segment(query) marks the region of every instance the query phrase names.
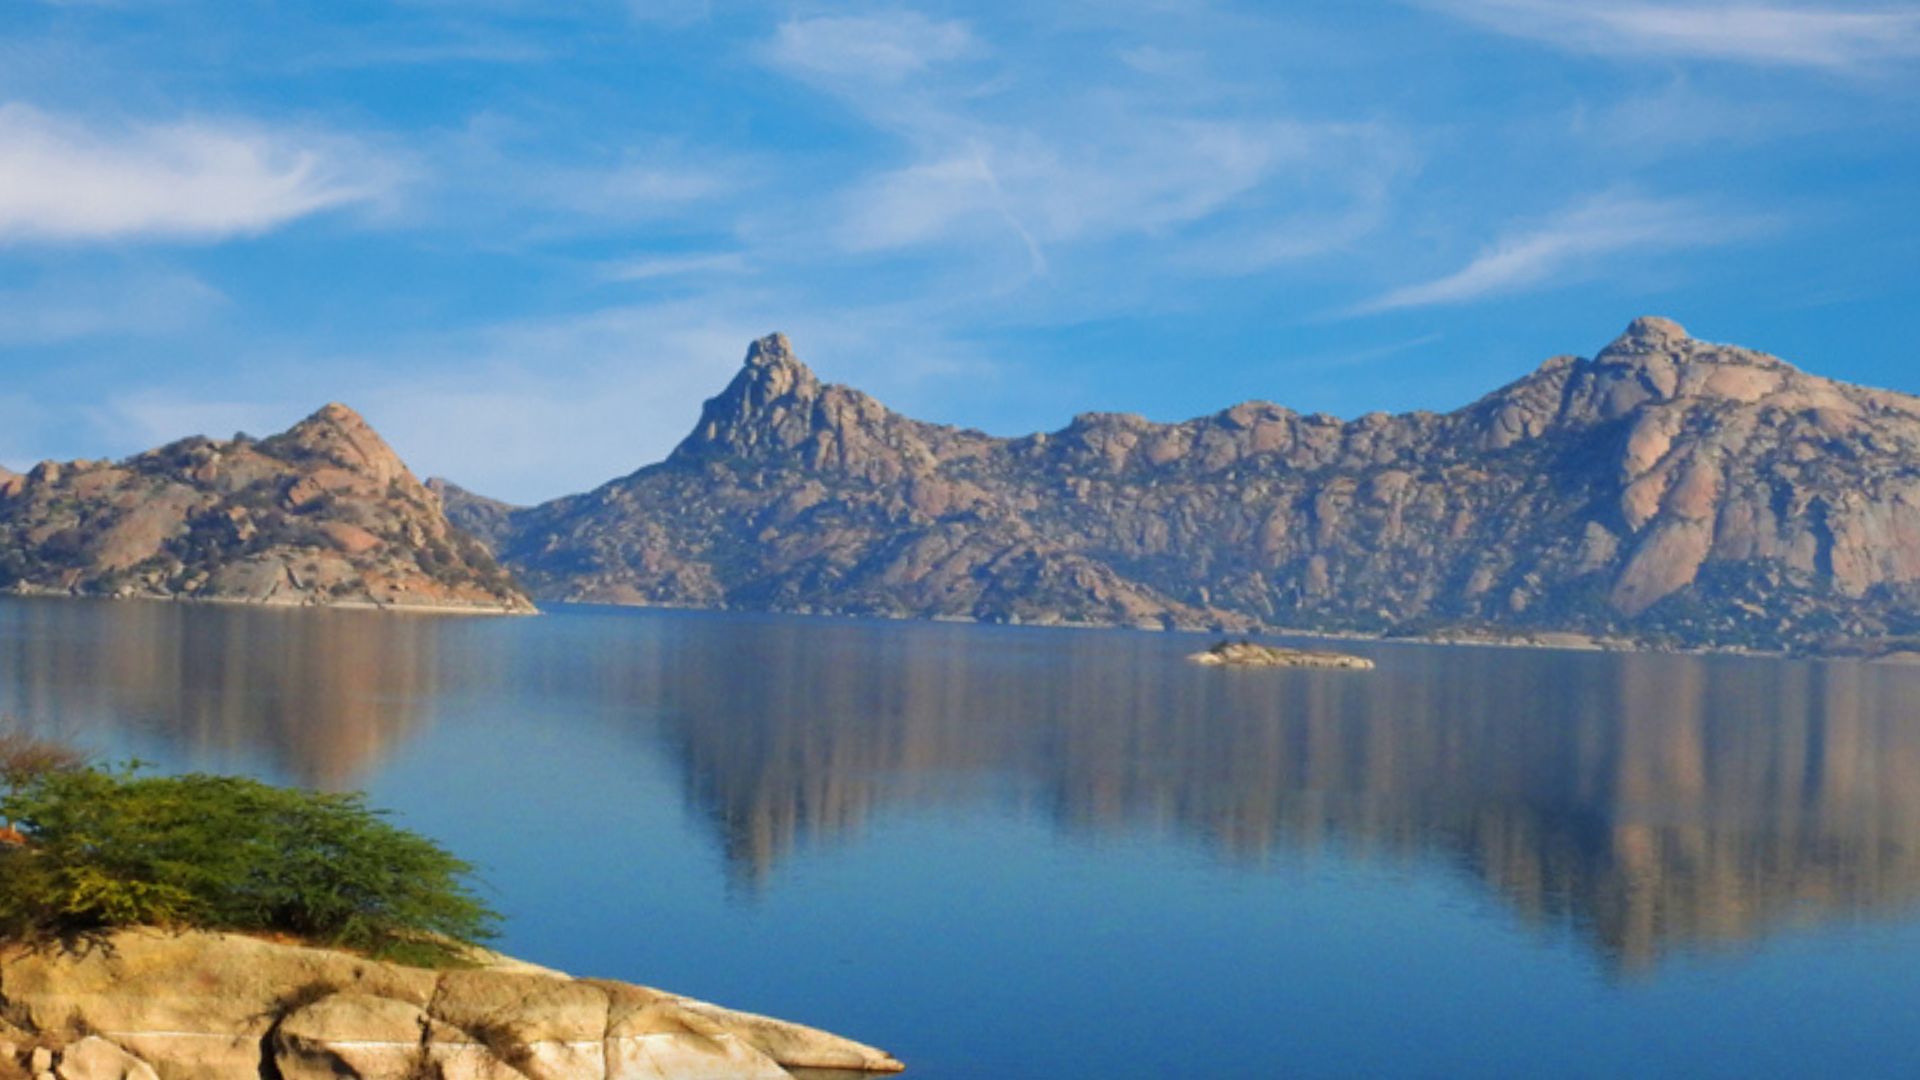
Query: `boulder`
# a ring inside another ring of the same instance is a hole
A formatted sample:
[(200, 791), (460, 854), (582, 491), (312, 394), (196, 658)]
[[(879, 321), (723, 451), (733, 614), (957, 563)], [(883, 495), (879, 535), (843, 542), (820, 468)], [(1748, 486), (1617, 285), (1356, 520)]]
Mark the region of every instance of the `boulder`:
[(57, 1065), (59, 1080), (203, 1080), (276, 1075), (286, 1080), (431, 1075), (446, 1080), (656, 1080), (712, 1077), (778, 1080), (792, 1067), (896, 1073), (902, 1065), (882, 1051), (808, 1027), (731, 1010), (633, 984), (579, 979), (488, 953), (474, 953), (475, 968), (440, 972), (399, 966), (332, 950), (289, 945), (233, 934), (131, 930), (70, 946), (0, 949), (0, 1008), (28, 1037), (54, 1043), (74, 1031), (93, 1033), (45, 1056), (35, 1072)]
[(55, 1074), (60, 1080), (159, 1080), (152, 1066), (130, 1054), (109, 1040), (96, 1036), (88, 1036), (69, 1046), (62, 1052)]

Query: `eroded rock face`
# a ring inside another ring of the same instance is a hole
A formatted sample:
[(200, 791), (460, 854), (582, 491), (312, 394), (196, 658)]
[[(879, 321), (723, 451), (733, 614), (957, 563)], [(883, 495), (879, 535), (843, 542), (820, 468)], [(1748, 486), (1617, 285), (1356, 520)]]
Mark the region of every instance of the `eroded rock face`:
[(789, 1077), (789, 1068), (896, 1073), (901, 1064), (882, 1051), (803, 1026), (734, 1011), (636, 985), (573, 978), (499, 958), (479, 969), (438, 973), (374, 962), (342, 953), (276, 944), (237, 935), (127, 931), (76, 951), (10, 949), (0, 953), (0, 1005), (31, 1040), (60, 1044), (49, 1053), (62, 1080), (208, 1080), (276, 1076), (287, 1079), (428, 1077), (451, 1080), (704, 1080)]
[(1622, 635), (1679, 643), (1804, 648), (1920, 631), (1920, 399), (1818, 379), (1766, 354), (1695, 340), (1670, 319), (1641, 318), (1591, 360), (1566, 355), (1453, 414), (1370, 415), (1346, 422), (1255, 402), (1175, 425), (1119, 414), (1085, 414), (1059, 432), (1007, 440), (900, 417), (859, 392), (820, 383), (779, 335), (755, 343), (743, 368), (669, 460), (583, 495), (508, 514), (491, 528), (500, 553), (542, 595), (562, 599), (1010, 621), (1411, 631), (1449, 626)]
[(20, 592), (240, 601), (281, 605), (342, 604), (505, 611), (532, 610), (528, 600), (482, 546), (449, 524), (437, 497), (418, 482), (383, 440), (352, 409), (331, 404), (281, 435), (263, 440), (190, 438), (120, 462), (43, 463), (25, 476), (0, 477), (0, 587)]

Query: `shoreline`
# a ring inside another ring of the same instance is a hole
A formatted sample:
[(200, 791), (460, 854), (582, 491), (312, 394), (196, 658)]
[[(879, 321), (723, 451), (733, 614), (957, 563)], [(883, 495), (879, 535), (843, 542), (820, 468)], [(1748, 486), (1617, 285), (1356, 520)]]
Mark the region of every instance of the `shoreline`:
[(293, 602), (235, 597), (210, 597), (173, 594), (135, 594), (119, 596), (80, 593), (43, 587), (16, 585), (0, 591), (0, 597), (105, 602), (133, 602), (222, 606), (286, 611), (329, 610), (363, 611), (398, 614), (449, 615), (482, 617), (539, 615), (543, 613), (537, 604), (521, 609), (504, 605), (494, 606), (447, 604), (385, 604), (369, 600), (307, 601)]
[(1894, 650), (1884, 656), (1837, 653), (1798, 653), (1783, 649), (1760, 649), (1738, 646), (1659, 646), (1628, 638), (1607, 637), (1576, 631), (1539, 630), (1509, 635), (1450, 635), (1446, 632), (1401, 636), (1380, 632), (1265, 626), (1242, 629), (1217, 626), (1077, 621), (997, 621), (952, 614), (924, 615), (757, 608), (582, 599), (544, 598), (540, 602), (561, 608), (610, 608), (711, 615), (744, 615), (791, 618), (816, 618), (857, 622), (974, 625), (994, 628), (1195, 635), (1239, 634), (1259, 638), (1291, 638), (1330, 641), (1429, 646), (1464, 646), (1574, 652), (1835, 662), (1907, 664), (1920, 662), (1920, 650)]
[(1630, 638), (1608, 637), (1576, 631), (1540, 630), (1505, 635), (1441, 632), (1402, 636), (1381, 632), (1276, 626), (1230, 629), (1214, 626), (1060, 620), (1038, 621), (997, 621), (947, 613), (927, 615), (776, 609), (585, 599), (544, 598), (526, 609), (450, 604), (386, 604), (363, 600), (302, 602), (174, 595), (105, 596), (18, 585), (0, 591), (0, 597), (115, 602), (175, 603), (285, 611), (354, 611), (401, 615), (485, 617), (546, 615), (542, 604), (566, 608), (604, 608), (719, 615), (743, 615), (900, 623), (919, 623), (1029, 629), (1207, 635), (1230, 633), (1259, 637), (1427, 646), (1457, 646), (1574, 652), (1908, 665), (1920, 663), (1920, 650), (1892, 649), (1885, 654), (1801, 653), (1786, 650), (1714, 645), (1658, 646)]

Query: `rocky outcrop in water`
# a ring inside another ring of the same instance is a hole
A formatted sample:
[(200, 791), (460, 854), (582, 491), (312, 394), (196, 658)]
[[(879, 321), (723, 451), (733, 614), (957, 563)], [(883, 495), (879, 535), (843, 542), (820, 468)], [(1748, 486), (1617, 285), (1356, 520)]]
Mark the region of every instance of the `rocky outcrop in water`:
[(1310, 628), (1412, 634), (1463, 628), (1510, 632), (1573, 631), (1669, 644), (1822, 650), (1920, 632), (1920, 399), (1813, 377), (1768, 354), (1695, 340), (1668, 319), (1641, 318), (1591, 360), (1565, 355), (1459, 411), (1335, 419), (1256, 401), (1174, 425), (1121, 414), (1084, 414), (1059, 432), (1009, 439), (909, 419), (853, 389), (820, 383), (779, 334), (754, 343), (743, 368), (668, 459), (586, 494), (512, 512), (487, 527), (504, 559), (541, 595), (558, 599), (1028, 622)]
[(1372, 670), (1375, 665), (1372, 659), (1323, 650), (1303, 650), (1262, 644), (1249, 641), (1221, 641), (1208, 649), (1189, 655), (1189, 661), (1205, 666), (1253, 668), (1309, 668), (1343, 670)]
[(324, 604), (530, 612), (531, 603), (483, 545), (448, 524), (438, 498), (417, 481), (388, 445), (350, 408), (331, 404), (282, 434), (264, 440), (191, 438), (121, 461), (44, 462), (24, 475), (0, 474), (0, 588), (25, 593), (222, 600), (282, 605)]
[(0, 1006), (11, 1063), (66, 1080), (232, 1080), (243, 1077), (282, 1080), (433, 1078), (443, 1080), (787, 1080), (790, 1069), (839, 1070), (839, 1074), (900, 1071), (900, 1063), (881, 1051), (804, 1026), (743, 1013), (632, 984), (580, 979), (492, 956), (479, 968), (437, 972), (382, 963), (339, 952), (277, 944), (239, 935), (125, 931), (74, 946), (8, 947), (0, 951)]

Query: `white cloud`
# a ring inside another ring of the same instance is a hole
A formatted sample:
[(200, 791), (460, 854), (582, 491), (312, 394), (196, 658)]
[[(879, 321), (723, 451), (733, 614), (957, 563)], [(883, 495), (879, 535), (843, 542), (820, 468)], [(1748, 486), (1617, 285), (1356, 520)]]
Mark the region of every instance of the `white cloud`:
[(1647, 155), (1708, 146), (1754, 144), (1855, 122), (1859, 119), (1798, 97), (1722, 96), (1695, 90), (1683, 81), (1596, 107), (1581, 103), (1570, 112), (1568, 130), (1574, 137), (1603, 144), (1616, 153)]
[(751, 265), (745, 254), (735, 252), (649, 255), (613, 262), (604, 268), (605, 280), (631, 282), (715, 275), (735, 275), (749, 272)]
[(764, 52), (770, 63), (795, 74), (878, 82), (896, 82), (940, 64), (974, 56), (981, 46), (965, 23), (952, 20), (934, 20), (915, 12), (901, 11), (873, 15), (796, 18), (783, 22)]
[(358, 145), (338, 137), (276, 133), (245, 126), (195, 120), (132, 126), (93, 125), (16, 103), (0, 106), (0, 241), (83, 242), (138, 238), (205, 240), (260, 233), (315, 212), (382, 199), (398, 181), (397, 171)]
[(1583, 0), (1429, 0), (1430, 5), (1511, 35), (1546, 41), (1567, 48), (1609, 55), (1666, 56), (1772, 65), (1849, 69), (1920, 58), (1920, 12), (1892, 9), (1872, 10), (1807, 4), (1630, 2), (1606, 3)]
[(258, 437), (278, 432), (325, 403), (318, 401), (307, 407), (252, 401), (221, 400), (207, 395), (177, 397), (163, 392), (144, 391), (114, 396), (90, 411), (94, 426), (109, 437), (106, 442), (123, 446), (134, 452), (167, 444), (189, 436), (200, 435), (223, 439), (242, 431)]
[[(1296, 181), (1318, 193), (1321, 188), (1370, 199), (1380, 189), (1379, 170), (1395, 168), (1388, 154), (1352, 154), (1348, 144), (1392, 141), (1381, 131), (1277, 121), (1224, 121), (1136, 116), (1125, 122), (1094, 125), (1091, 136), (1055, 136), (1021, 128), (980, 125), (955, 147), (931, 139), (926, 156), (906, 166), (876, 173), (845, 193), (837, 235), (844, 248), (865, 253), (952, 241), (977, 241), (1000, 223), (1031, 250), (1035, 267), (1046, 265), (1045, 249), (1059, 244), (1092, 243), (1128, 235), (1175, 244), (1183, 229), (1241, 211), (1253, 212), (1267, 201), (1260, 189), (1282, 181)], [(1290, 238), (1263, 236), (1254, 242), (1273, 251), (1255, 260), (1264, 265), (1298, 253), (1297, 240), (1318, 252), (1331, 233), (1319, 228)], [(1361, 218), (1343, 214), (1338, 237), (1351, 239)], [(1325, 165), (1335, 158), (1356, 160), (1331, 170)]]
[[(956, 266), (969, 260), (999, 281), (989, 291), (1005, 294), (1068, 263), (1076, 252), (1125, 241), (1142, 244), (1161, 265), (1208, 276), (1264, 268), (1352, 243), (1382, 220), (1388, 185), (1406, 170), (1408, 142), (1385, 124), (1318, 121), (1251, 104), (1242, 85), (1212, 78), (1206, 53), (1153, 45), (1101, 52), (1109, 82), (1088, 78), (1063, 95), (1055, 72), (1071, 65), (1054, 40), (984, 43), (963, 26), (905, 13), (860, 20), (827, 19), (790, 21), (761, 51), (768, 64), (837, 96), (852, 113), (900, 141), (899, 162), (867, 170), (826, 201), (824, 229), (785, 242), (829, 246), (864, 257), (947, 253)], [(938, 66), (961, 58), (993, 60), (947, 72)], [(876, 62), (863, 53), (870, 48), (894, 59)]]
[(636, 159), (621, 164), (523, 168), (507, 159), (498, 172), (484, 178), (483, 185), (503, 186), (512, 197), (526, 202), (605, 221), (645, 222), (739, 193), (751, 171), (744, 159), (662, 146), (635, 148)]
[(56, 275), (23, 289), (0, 291), (0, 346), (41, 346), (104, 336), (154, 337), (184, 333), (201, 326), (228, 302), (222, 293), (192, 275), (169, 271), (131, 274), (91, 273), (84, 276)]
[(1597, 260), (1630, 252), (1651, 253), (1724, 244), (1754, 234), (1768, 224), (1759, 218), (1737, 216), (1700, 201), (1684, 199), (1656, 199), (1611, 195), (1587, 201), (1548, 221), (1491, 245), (1458, 270), (1429, 281), (1393, 289), (1348, 311), (1350, 315), (1464, 302), (1536, 289), (1598, 272)]

